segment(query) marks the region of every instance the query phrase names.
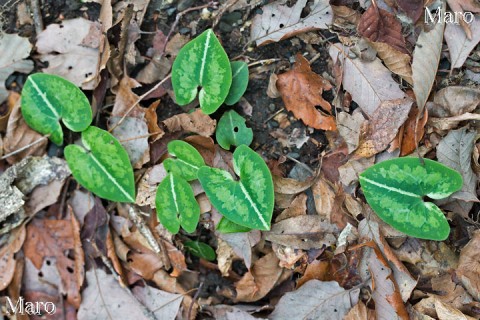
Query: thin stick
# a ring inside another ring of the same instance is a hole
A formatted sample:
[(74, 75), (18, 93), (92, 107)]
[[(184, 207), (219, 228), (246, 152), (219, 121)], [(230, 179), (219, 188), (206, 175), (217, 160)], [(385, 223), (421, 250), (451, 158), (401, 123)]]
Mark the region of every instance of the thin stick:
[(265, 124), (279, 114), (285, 110), (283, 107), (282, 108), (269, 117), (264, 121), (264, 125)]
[(279, 61), (281, 61), (281, 59), (277, 58), (272, 58), (270, 59), (261, 60), (254, 62), (253, 62), (249, 64), (248, 65), (249, 68), (253, 66), (261, 64), (261, 65), (270, 64)]
[(38, 35), (42, 32), (44, 28), (41, 11), (39, 3), (39, 0), (30, 0), (30, 6), (31, 6), (34, 23), (36, 35), (38, 38)]
[(48, 139), (50, 136), (50, 134), (47, 134), (39, 139), (23, 147), (16, 150), (1, 157), (0, 156), (0, 160), (3, 160), (9, 158), (9, 157), (19, 153), (43, 141), (44, 140)]
[(153, 92), (169, 79), (171, 78), (171, 74), (169, 74), (161, 81), (141, 96), (138, 99), (127, 111), (122, 117), (113, 127), (109, 129), (109, 132), (111, 132), (122, 123), (131, 111), (147, 96)]

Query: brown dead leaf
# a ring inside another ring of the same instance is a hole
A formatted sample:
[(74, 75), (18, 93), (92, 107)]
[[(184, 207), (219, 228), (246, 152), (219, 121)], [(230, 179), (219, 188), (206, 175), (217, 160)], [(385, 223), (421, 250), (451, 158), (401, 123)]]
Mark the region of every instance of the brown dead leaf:
[[(15, 105), (9, 118), (5, 136), (3, 140), (4, 148), (4, 153), (7, 154), (38, 141), (42, 136), (42, 135), (31, 129), (25, 122), (21, 114), (20, 103), (20, 98)], [(10, 164), (13, 164), (31, 155), (42, 156), (46, 152), (47, 139), (42, 141), (29, 147), (25, 150), (9, 157), (5, 160)]]
[(351, 153), (357, 149), (359, 142), (362, 124), (364, 123), (365, 119), (360, 110), (361, 109), (356, 109), (352, 115), (345, 112), (341, 112), (337, 114), (337, 122), (338, 130), (340, 134), (345, 141), (347, 145), (349, 153)]
[(273, 252), (271, 252), (255, 262), (249, 272), (244, 275), (241, 280), (235, 283), (235, 287), (237, 292), (236, 301), (251, 302), (257, 301), (266, 295), (278, 284), (290, 276), (292, 272), (284, 269), (279, 266), (279, 260)]
[(395, 138), (400, 127), (406, 120), (413, 102), (409, 97), (404, 99), (397, 99), (383, 102), (363, 128), (358, 149), (355, 151), (355, 155), (359, 157), (370, 157), (386, 149), (391, 141)]
[(345, 317), (344, 320), (375, 320), (375, 312), (372, 310), (367, 308), (363, 302), (359, 301), (350, 311)]
[[(77, 282), (80, 276), (81, 270), (76, 269), (79, 265), (75, 263), (77, 259), (82, 259), (84, 258), (75, 256), (79, 251), (75, 249), (75, 244), (72, 223), (67, 220), (59, 220), (33, 219), (27, 227), (27, 235), (24, 247), (25, 256), (29, 258), (37, 269), (40, 269), (46, 258), (53, 257), (56, 259), (56, 268), (61, 278), (61, 286), (59, 289), (62, 293), (67, 295), (67, 301), (78, 308), (81, 302), (80, 289)], [(74, 260), (70, 259), (68, 251), (73, 250)]]
[(307, 259), (307, 255), (305, 251), (301, 250), (293, 249), (292, 247), (280, 245), (272, 242), (272, 249), (279, 260), (279, 266), (283, 268), (290, 269), (294, 269), (294, 267), (298, 261)]
[(200, 135), (192, 135), (185, 138), (184, 140), (196, 148), (198, 152), (202, 155), (207, 165), (213, 165), (214, 160), (216, 151), (215, 147), (215, 143), (211, 137), (207, 137)]
[(329, 265), (328, 261), (315, 260), (314, 261), (307, 265), (307, 266), (303, 275), (300, 279), (298, 279), (296, 286), (297, 289), (301, 287), (302, 285), (310, 280), (314, 279), (322, 281), (327, 281), (327, 273)]
[[(140, 87), (140, 83), (133, 79), (127, 76), (124, 76), (119, 83), (117, 89), (115, 101), (112, 111), (111, 116), (114, 117), (123, 117), (132, 106), (136, 104), (139, 98), (132, 90), (132, 88)], [(128, 115), (131, 117), (143, 118), (146, 111), (137, 104), (133, 109)]]
[(290, 206), (284, 210), (275, 218), (275, 222), (277, 222), (290, 218), (306, 214), (307, 208), (306, 202), (308, 197), (305, 193), (301, 193), (293, 199)]
[[(12, 91), (8, 94), (8, 96), (7, 101), (3, 104), (1, 105), (0, 110), (0, 132), (4, 132), (6, 130), (8, 122), (9, 117), (16, 103), (19, 99), (20, 98), (20, 94), (16, 92)], [(2, 151), (0, 149), (0, 155)]]
[(348, 24), (352, 24), (356, 27), (362, 17), (361, 16), (359, 12), (350, 8), (346, 6), (341, 6), (333, 5), (331, 0), (331, 4), (332, 10), (334, 14), (334, 24), (343, 26), (344, 25)]
[(336, 226), (327, 222), (325, 218), (317, 215), (302, 215), (280, 221), (272, 225), (271, 230), (264, 233), (266, 240), (297, 249), (302, 249), (306, 250), (314, 248), (319, 249), (324, 245), (328, 246), (334, 244), (336, 240), (334, 233), (339, 232)]
[(410, 154), (415, 150), (418, 143), (423, 137), (425, 130), (425, 125), (428, 119), (428, 111), (426, 107), (422, 118), (417, 121), (418, 112), (418, 108), (414, 107), (416, 108), (411, 109), (408, 118), (405, 123), (404, 126), (403, 136), (401, 140), (401, 151), (400, 156), (404, 156)]
[(272, 98), (277, 98), (281, 97), (281, 95), (277, 88), (277, 86), (276, 84), (278, 79), (278, 75), (276, 73), (272, 73), (269, 78), (269, 80), (267, 90), (266, 92), (268, 97)]
[(290, 178), (286, 178), (275, 176), (273, 176), (274, 187), (275, 193), (280, 194), (284, 194), (295, 195), (308, 189), (315, 181), (315, 179), (308, 179), (304, 181), (300, 181)]
[(184, 131), (190, 133), (195, 133), (207, 137), (211, 136), (215, 131), (216, 121), (211, 118), (199, 109), (191, 113), (185, 113), (177, 115), (167, 119), (162, 122), (170, 132)]
[(452, 307), (447, 304), (444, 303), (439, 300), (435, 300), (435, 309), (439, 320), (472, 320), (477, 319), (472, 317), (471, 317), (464, 314), (460, 311), (457, 309)]
[(397, 50), (388, 44), (381, 42), (372, 42), (371, 45), (376, 50), (378, 55), (389, 69), (394, 73), (402, 77), (406, 81), (410, 84), (413, 84), (411, 62), (411, 56), (408, 54)]
[(458, 125), (461, 121), (476, 120), (476, 121), (480, 120), (480, 114), (476, 113), (466, 113), (461, 115), (445, 118), (436, 118), (432, 117), (428, 119), (428, 124), (435, 128), (439, 129), (440, 130), (450, 130), (450, 129), (458, 127)]
[(147, 123), (149, 134), (151, 134), (150, 139), (153, 142), (161, 138), (165, 134), (163, 130), (158, 126), (158, 119), (157, 115), (156, 110), (159, 105), (161, 101), (157, 100), (157, 101), (153, 102), (147, 109), (145, 113), (145, 119)]
[(378, 8), (374, 1), (364, 13), (361, 18), (357, 28), (359, 34), (374, 42), (381, 42), (386, 43), (398, 51), (408, 54), (408, 50), (406, 48), (405, 40), (402, 34), (402, 28), (401, 23), (397, 20), (396, 16), (382, 9)]
[(243, 259), (247, 268), (250, 269), (252, 262), (252, 247), (258, 244), (261, 239), (261, 232), (257, 230), (253, 230), (249, 232), (233, 233), (219, 233), (218, 237), (229, 244), (229, 245), (237, 255)]
[(478, 254), (480, 246), (480, 231), (474, 231), (473, 237), (465, 247), (461, 250), (460, 257), (458, 267), (456, 273), (458, 277), (464, 286), (471, 295), (478, 301), (480, 297), (480, 255)]
[(462, 285), (454, 282), (452, 278), (454, 277), (452, 273), (447, 273), (437, 277), (431, 278), (432, 290), (436, 293), (435, 298), (450, 306), (460, 310), (464, 312), (465, 305), (473, 301), (473, 299), (469, 293), (465, 289)]
[(23, 225), (11, 231), (8, 238), (8, 243), (4, 244), (0, 249), (0, 290), (4, 290), (10, 283), (14, 277), (15, 273), (15, 267), (17, 262), (14, 257), (15, 253), (19, 251), (23, 245), (26, 235), (25, 229), (24, 225)]
[(459, 116), (469, 112), (473, 112), (480, 103), (480, 89), (463, 86), (449, 86), (436, 92), (434, 98), (435, 106), (429, 109), (429, 114), (433, 117), (440, 117), (438, 118), (453, 116)]
[(316, 109), (316, 105), (322, 107), (325, 112), (331, 113), (331, 106), (327, 101), (323, 99), (322, 94), (323, 90), (330, 90), (332, 87), (330, 83), (319, 75), (312, 71), (308, 62), (301, 54), (297, 54), (295, 63), (293, 69), (285, 73), (278, 75), (277, 88), (281, 94), (287, 110), (292, 111), (296, 118), (300, 119), (307, 125), (316, 129), (331, 130), (336, 130), (335, 120), (332, 116), (324, 114)]
[(446, 27), (444, 36), (446, 41), (449, 48), (449, 53), (451, 65), (451, 69), (461, 68), (464, 63), (468, 57), (470, 53), (480, 41), (480, 19), (474, 18), (471, 24), (467, 25), (470, 30), (470, 37), (465, 33), (466, 29), (461, 30), (463, 26), (453, 23), (448, 23)]
[(229, 275), (229, 271), (232, 265), (233, 261), (235, 257), (235, 253), (231, 246), (225, 241), (219, 238), (218, 241), (218, 245), (216, 251), (218, 265), (218, 269), (219, 269), (223, 277), (228, 277)]

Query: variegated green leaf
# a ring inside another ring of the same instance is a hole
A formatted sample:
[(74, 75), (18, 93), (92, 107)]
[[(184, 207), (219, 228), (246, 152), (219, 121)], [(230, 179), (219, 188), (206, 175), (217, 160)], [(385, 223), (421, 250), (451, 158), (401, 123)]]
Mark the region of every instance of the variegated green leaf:
[(174, 234), (178, 233), (180, 226), (186, 231), (190, 233), (194, 232), (198, 223), (200, 215), (200, 208), (196, 200), (192, 189), (189, 183), (184, 179), (174, 173), (169, 173), (159, 185), (156, 194), (156, 199), (155, 199), (157, 214), (162, 225), (169, 231)]
[(232, 76), (232, 83), (229, 92), (225, 101), (225, 105), (232, 105), (238, 102), (245, 92), (247, 88), (249, 80), (249, 72), (247, 63), (240, 61), (231, 62)]
[(92, 120), (92, 111), (88, 100), (81, 90), (72, 83), (58, 76), (48, 74), (38, 73), (29, 76), (22, 91), (21, 108), (22, 114), (27, 124), (33, 129), (43, 134), (50, 134), (50, 140), (58, 145), (63, 144), (63, 134), (61, 125), (59, 121), (62, 120), (66, 127), (71, 130), (76, 132), (80, 132), (86, 129), (90, 124)]
[(194, 255), (209, 261), (213, 261), (216, 259), (216, 255), (214, 249), (208, 245), (204, 243), (197, 241), (188, 241), (184, 242), (185, 249), (186, 248)]
[(224, 113), (220, 119), (217, 126), (216, 133), (216, 138), (219, 145), (226, 150), (230, 149), (231, 145), (238, 146), (243, 144), (250, 145), (253, 139), (253, 130), (245, 125), (246, 120), (233, 110), (229, 111)]
[(164, 161), (164, 166), (167, 171), (175, 174), (178, 176), (183, 178), (188, 181), (196, 180), (198, 171), (200, 167), (205, 165), (204, 159), (196, 149), (188, 143), (180, 140), (172, 140), (167, 146), (169, 154), (177, 158), (174, 159), (169, 158)]
[(231, 221), (224, 217), (222, 217), (216, 228), (216, 231), (223, 233), (230, 233), (247, 232), (251, 231), (251, 228), (248, 228), (235, 223)]
[(424, 159), (424, 165), (419, 158), (398, 158), (381, 162), (369, 168), (362, 173), (359, 178), (366, 200), (381, 219), (396, 229), (410, 236), (424, 239), (437, 240), (444, 240), (449, 236), (450, 227), (442, 211), (433, 203), (424, 201), (423, 198), (440, 199), (447, 197), (461, 188), (463, 183), (461, 175), (456, 171), (435, 161)]
[(127, 153), (118, 141), (111, 134), (104, 130), (92, 126), (82, 132), (82, 146), (76, 145), (69, 145), (64, 149), (65, 157), (75, 179), (84, 187), (100, 197), (108, 200), (120, 202), (135, 202), (135, 186), (133, 172)]
[(245, 145), (241, 145), (235, 151), (233, 155), (233, 160), (234, 170), (241, 180), (235, 181), (231, 175), (226, 171), (220, 169), (207, 167), (201, 167), (198, 173), (198, 178), (205, 191), (207, 196), (220, 213), (233, 222), (248, 228), (263, 230), (269, 230), (274, 206), (274, 194), (272, 176), (264, 160), (254, 151)]
[(210, 114), (216, 111), (228, 95), (232, 80), (232, 73), (230, 63), (227, 55), (222, 46), (211, 29), (208, 29), (183, 47), (178, 54), (172, 66), (172, 85), (174, 90), (176, 101), (179, 105), (185, 105), (193, 101), (197, 95), (200, 88), (199, 99), (200, 106), (204, 113)]

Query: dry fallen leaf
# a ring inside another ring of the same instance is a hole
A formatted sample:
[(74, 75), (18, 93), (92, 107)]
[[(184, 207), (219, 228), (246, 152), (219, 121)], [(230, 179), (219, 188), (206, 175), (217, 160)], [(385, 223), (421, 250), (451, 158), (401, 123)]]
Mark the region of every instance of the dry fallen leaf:
[(435, 304), (435, 309), (439, 320), (472, 320), (477, 319), (464, 314), (460, 311), (436, 299)]
[(252, 268), (243, 276), (241, 280), (235, 283), (235, 287), (237, 292), (236, 301), (251, 302), (256, 301), (262, 298), (267, 294), (278, 284), (289, 277), (292, 272), (288, 270), (284, 269), (279, 266), (279, 260), (273, 252), (271, 252), (253, 263)]
[(422, 0), (397, 0), (396, 2), (400, 8), (404, 11), (406, 15), (412, 19), (413, 23), (415, 23), (422, 15), (424, 11), (424, 1)]
[(385, 101), (384, 101), (372, 115), (369, 121), (364, 123), (364, 127), (362, 129), (359, 145), (355, 152), (355, 156), (368, 158), (386, 149), (397, 134), (399, 129), (407, 119), (413, 102), (414, 101), (409, 98)]
[(411, 58), (410, 54), (404, 53), (397, 50), (386, 43), (378, 42), (372, 42), (371, 45), (376, 50), (378, 55), (389, 69), (391, 71), (396, 74), (400, 76), (411, 85), (413, 82), (412, 75)]
[(351, 94), (354, 101), (358, 103), (362, 110), (370, 117), (380, 105), (384, 101), (388, 100), (401, 99), (405, 97), (405, 93), (400, 89), (398, 84), (393, 79), (389, 70), (383, 65), (378, 58), (370, 62), (365, 62), (356, 57), (354, 58), (350, 57), (349, 50), (347, 47), (341, 48), (336, 44), (329, 47), (330, 55), (335, 63), (339, 58), (343, 65), (343, 88)]
[(216, 125), (216, 121), (212, 119), (204, 113), (199, 109), (191, 113), (187, 113), (179, 114), (167, 119), (162, 122), (165, 125), (169, 132), (185, 131), (185, 132), (198, 134), (202, 136), (209, 137), (215, 132)]
[(365, 119), (359, 109), (357, 109), (351, 115), (345, 112), (341, 112), (337, 114), (337, 122), (338, 130), (340, 134), (347, 144), (348, 152), (351, 153), (357, 149), (359, 142), (362, 124), (364, 123)]
[(3, 102), (7, 97), (8, 93), (5, 86), (5, 81), (9, 75), (16, 71), (28, 74), (33, 70), (33, 61), (25, 60), (30, 54), (32, 46), (27, 38), (20, 37), (18, 34), (10, 34), (2, 33), (2, 37), (0, 39), (0, 52), (3, 52), (0, 56), (0, 102)]
[(423, 117), (417, 121), (418, 115), (418, 108), (414, 107), (416, 108), (412, 108), (406, 121), (404, 125), (404, 129), (403, 134), (401, 138), (401, 149), (400, 156), (404, 156), (409, 154), (413, 152), (416, 148), (419, 142), (423, 137), (425, 130), (425, 125), (428, 119), (428, 110), (425, 108)]
[(99, 49), (101, 38), (100, 24), (83, 18), (78, 18), (70, 20), (65, 20), (60, 24), (50, 24), (43, 32), (38, 35), (36, 45), (37, 50), (40, 54), (40, 60), (48, 62), (48, 67), (43, 69), (44, 72), (58, 75), (70, 81), (86, 90), (91, 90), (95, 88), (97, 80), (97, 71), (99, 59)]
[(116, 94), (115, 98), (115, 102), (112, 111), (111, 116), (116, 116), (121, 117), (125, 116), (128, 111), (135, 105), (135, 107), (130, 111), (128, 115), (132, 117), (136, 117), (143, 118), (144, 112), (145, 114), (145, 109), (141, 108), (138, 104), (136, 104), (139, 98), (132, 90), (132, 89), (140, 86), (140, 84), (135, 80), (126, 76), (124, 76), (119, 83)]
[(276, 83), (278, 91), (280, 92), (287, 110), (292, 111), (296, 118), (301, 120), (307, 125), (316, 129), (331, 130), (336, 130), (335, 120), (332, 116), (324, 114), (316, 109), (316, 105), (322, 107), (325, 112), (331, 113), (331, 105), (323, 99), (322, 94), (323, 90), (329, 90), (332, 88), (329, 82), (317, 74), (312, 71), (308, 62), (301, 54), (297, 54), (295, 63), (293, 69), (285, 73), (278, 75), (278, 79)]
[(470, 53), (480, 41), (480, 19), (476, 18), (472, 22), (469, 26), (471, 31), (472, 37), (469, 39), (460, 25), (452, 23), (447, 24), (445, 28), (445, 32), (444, 36), (449, 48), (449, 53), (451, 64), (451, 69), (459, 68), (463, 66)]
[(270, 317), (277, 320), (302, 319), (324, 319), (341, 320), (358, 301), (360, 289), (346, 290), (340, 287), (338, 283), (333, 281), (325, 282), (314, 280), (310, 280), (297, 290), (285, 294), (280, 300)]
[(438, 118), (453, 116), (458, 116), (468, 112), (473, 112), (480, 103), (480, 89), (471, 87), (461, 86), (448, 86), (436, 92), (434, 98), (435, 106), (429, 109), (429, 114), (433, 117), (440, 117)]
[(370, 6), (363, 14), (357, 27), (358, 33), (363, 36), (374, 42), (380, 42), (388, 44), (394, 49), (403, 53), (408, 53), (406, 47), (405, 40), (402, 34), (402, 24), (397, 20), (396, 16), (382, 9), (378, 8), (374, 1)]
[(318, 0), (310, 9), (310, 14), (305, 17), (301, 17), (302, 12), (307, 4), (307, 0), (303, 0), (297, 1), (293, 8), (286, 5), (286, 1), (281, 0), (262, 6), (262, 14), (257, 15), (253, 18), (250, 37), (251, 41), (255, 41), (258, 46), (286, 39), (300, 33), (312, 30), (321, 29), (327, 29), (329, 24), (331, 24), (333, 16), (331, 8), (328, 0)]
[(480, 231), (475, 231), (472, 238), (466, 246), (461, 251), (459, 260), (458, 267), (455, 272), (463, 285), (470, 294), (478, 301), (480, 298), (480, 271), (479, 267), (480, 263), (480, 255), (478, 254), (480, 246)]
[(219, 238), (229, 244), (229, 245), (237, 255), (243, 259), (247, 268), (250, 269), (252, 262), (252, 248), (260, 241), (261, 237), (261, 232), (257, 230), (253, 230), (249, 232), (231, 233), (219, 233)]
[(26, 236), (25, 228), (23, 224), (19, 228), (12, 230), (8, 237), (7, 243), (4, 243), (0, 250), (0, 290), (4, 290), (10, 283), (13, 280), (15, 272), (16, 260), (14, 256), (22, 247)]

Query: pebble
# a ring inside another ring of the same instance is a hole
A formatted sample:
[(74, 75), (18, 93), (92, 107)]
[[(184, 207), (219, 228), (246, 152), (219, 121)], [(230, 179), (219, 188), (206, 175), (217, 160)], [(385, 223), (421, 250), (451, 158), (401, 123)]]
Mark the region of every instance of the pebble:
[(268, 108), (270, 112), (274, 112), (276, 107), (275, 105), (276, 104), (270, 103), (268, 107)]

